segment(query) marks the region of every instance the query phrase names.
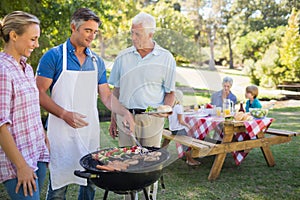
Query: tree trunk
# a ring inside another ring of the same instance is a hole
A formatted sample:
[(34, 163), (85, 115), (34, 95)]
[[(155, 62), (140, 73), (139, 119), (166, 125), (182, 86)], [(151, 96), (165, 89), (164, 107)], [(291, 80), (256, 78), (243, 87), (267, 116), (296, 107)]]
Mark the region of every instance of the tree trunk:
[(102, 58), (105, 58), (105, 44), (103, 39), (102, 34), (103, 33), (99, 32), (99, 44), (100, 54)]
[(229, 63), (229, 67), (230, 69), (234, 69), (233, 62), (233, 54), (232, 50), (231, 41), (230, 33), (225, 34), (227, 35), (228, 42), (229, 52), (229, 59), (230, 57)]
[(208, 34), (210, 46), (210, 55), (211, 53), (209, 64), (209, 69), (212, 70), (216, 70), (214, 58), (214, 39), (212, 38), (211, 31), (208, 31)]

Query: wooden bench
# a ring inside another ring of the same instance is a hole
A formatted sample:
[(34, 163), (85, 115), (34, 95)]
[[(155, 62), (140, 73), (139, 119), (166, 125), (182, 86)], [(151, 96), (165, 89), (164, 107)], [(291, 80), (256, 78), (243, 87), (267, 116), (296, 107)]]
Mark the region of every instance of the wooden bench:
[(280, 93), (286, 97), (286, 98), (291, 99), (296, 99), (296, 100), (300, 99), (300, 84), (296, 83), (297, 84), (288, 84), (284, 85), (284, 84), (276, 86), (278, 87), (276, 88), (281, 88), (282, 92)]
[(263, 146), (284, 143), (291, 141), (291, 136), (300, 136), (300, 133), (286, 130), (282, 130), (270, 128), (269, 127), (265, 133), (271, 135), (271, 137), (261, 138), (254, 140), (249, 140), (241, 142), (234, 142), (218, 144), (216, 140), (215, 142), (209, 140), (207, 141), (196, 139), (188, 136), (184, 136), (180, 135), (181, 136), (174, 135), (168, 130), (163, 130), (163, 138), (180, 143), (181, 144), (189, 147), (193, 149), (192, 154), (193, 157), (201, 157), (220, 154), (221, 153), (230, 153), (230, 152), (261, 147)]
[(208, 154), (208, 152), (209, 152), (216, 147), (217, 144), (213, 144), (213, 143), (197, 139), (187, 136), (182, 135), (176, 136), (178, 135), (174, 135), (168, 130), (164, 130), (163, 133), (163, 138), (180, 143), (181, 144), (192, 148), (193, 149), (201, 152), (201, 156), (203, 153), (203, 156)]
[(289, 90), (296, 91), (300, 91), (300, 84), (285, 84), (287, 85), (282, 84), (280, 85), (279, 85), (276, 87), (283, 89), (281, 90), (286, 90), (284, 89)]
[(266, 132), (268, 134), (274, 135), (285, 136), (289, 137), (296, 136), (300, 136), (300, 133), (298, 132), (290, 131), (286, 130), (282, 130), (278, 129), (268, 128)]

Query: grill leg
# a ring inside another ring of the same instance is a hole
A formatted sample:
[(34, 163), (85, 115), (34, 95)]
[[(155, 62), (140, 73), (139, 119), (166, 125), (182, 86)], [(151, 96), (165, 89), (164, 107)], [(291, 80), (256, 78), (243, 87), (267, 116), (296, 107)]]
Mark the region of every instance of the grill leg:
[(105, 190), (105, 191), (104, 195), (103, 200), (106, 200), (108, 195), (109, 190)]
[(135, 200), (135, 192), (132, 191), (130, 192), (131, 200)]
[(149, 198), (146, 188), (143, 188), (144, 196), (145, 196), (145, 200), (149, 200)]
[(164, 182), (163, 173), (160, 178), (161, 184), (163, 191), (165, 190), (165, 186)]

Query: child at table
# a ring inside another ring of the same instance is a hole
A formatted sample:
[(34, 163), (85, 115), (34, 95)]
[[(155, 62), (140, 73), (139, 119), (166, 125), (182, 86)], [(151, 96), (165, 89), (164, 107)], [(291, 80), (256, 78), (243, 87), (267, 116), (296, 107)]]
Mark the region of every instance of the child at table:
[(262, 108), (262, 106), (260, 102), (257, 98), (258, 94), (258, 87), (256, 85), (253, 85), (246, 87), (246, 92), (245, 97), (248, 99), (246, 103), (246, 112), (249, 112), (249, 108)]
[[(183, 116), (183, 107), (182, 105), (183, 95), (182, 91), (176, 89), (175, 94), (175, 102), (173, 106), (173, 110), (172, 114), (168, 116), (169, 124), (169, 128), (173, 135), (187, 135), (187, 131), (185, 130), (186, 126), (189, 130), (192, 127), (184, 121)], [(183, 146), (183, 150), (185, 153), (186, 159), (186, 163), (193, 166), (202, 164), (200, 162), (192, 158), (191, 153), (191, 151), (188, 146)], [(163, 143), (162, 147), (166, 147), (169, 144), (170, 140), (165, 139)]]

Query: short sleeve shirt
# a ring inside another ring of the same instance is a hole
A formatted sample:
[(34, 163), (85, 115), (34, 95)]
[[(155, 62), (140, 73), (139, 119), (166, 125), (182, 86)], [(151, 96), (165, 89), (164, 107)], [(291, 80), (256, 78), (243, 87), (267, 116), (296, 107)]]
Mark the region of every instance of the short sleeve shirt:
[[(17, 147), (27, 163), (33, 170), (37, 170), (37, 162), (49, 162), (49, 153), (45, 143), (45, 136), (40, 114), (39, 97), (39, 93), (36, 84), (32, 67), (27, 64), (25, 58), (21, 58), (21, 63), (24, 68), (24, 72), (19, 66), (19, 63), (11, 56), (4, 53), (0, 53), (0, 126), (7, 124), (8, 131), (10, 132), (13, 137)], [(8, 158), (2, 148), (0, 146), (0, 183), (13, 178), (17, 177), (16, 172), (16, 168), (12, 162)]]
[(262, 106), (260, 102), (256, 97), (251, 104), (249, 99), (248, 101), (247, 99), (246, 106), (246, 112), (249, 112), (249, 108), (262, 108)]
[(170, 52), (155, 43), (154, 50), (143, 58), (140, 55), (134, 46), (131, 47), (121, 52), (116, 59), (109, 77), (108, 83), (120, 89), (120, 93), (119, 100), (123, 106), (130, 109), (134, 108), (145, 109), (149, 106), (156, 107), (163, 104), (165, 94), (175, 90), (175, 85), (176, 63), (174, 58)]
[[(106, 74), (106, 70), (104, 62), (101, 58), (87, 48), (86, 48), (85, 52), (87, 56), (85, 61), (81, 67), (80, 63), (75, 54), (75, 48), (71, 43), (69, 38), (67, 41), (67, 70), (84, 71), (90, 71), (94, 70), (93, 60), (92, 59), (92, 55), (96, 57), (96, 59), (98, 70), (98, 84), (102, 84), (107, 83)], [(37, 70), (37, 75), (52, 79), (53, 81), (50, 87), (50, 91), (58, 79), (62, 71), (63, 59), (63, 44), (55, 47), (44, 54), (40, 60)]]
[(178, 118), (178, 114), (184, 115), (182, 114), (184, 114), (183, 110), (183, 106), (179, 104), (177, 104), (173, 107), (173, 111), (172, 114), (168, 116), (169, 122), (169, 129), (172, 131), (181, 130), (185, 128), (186, 127), (182, 125), (181, 123), (180, 125)]

